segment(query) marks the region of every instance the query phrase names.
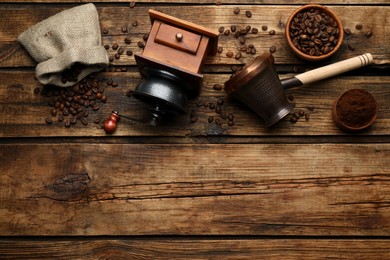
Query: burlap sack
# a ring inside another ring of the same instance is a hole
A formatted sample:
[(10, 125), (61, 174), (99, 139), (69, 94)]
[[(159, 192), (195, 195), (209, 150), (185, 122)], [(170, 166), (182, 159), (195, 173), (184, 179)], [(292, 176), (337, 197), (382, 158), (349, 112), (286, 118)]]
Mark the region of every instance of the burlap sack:
[[(76, 7), (61, 12), (38, 23), (18, 36), (18, 40), (26, 49), (38, 63), (36, 67), (36, 76), (39, 82), (43, 84), (51, 84), (63, 87), (71, 86), (93, 72), (99, 71), (108, 65), (108, 57), (107, 52), (101, 44), (101, 38), (98, 14), (96, 8), (93, 4), (87, 4)], [(77, 77), (77, 81), (73, 82), (64, 82), (62, 72), (70, 68), (77, 63), (82, 64), (82, 68)]]

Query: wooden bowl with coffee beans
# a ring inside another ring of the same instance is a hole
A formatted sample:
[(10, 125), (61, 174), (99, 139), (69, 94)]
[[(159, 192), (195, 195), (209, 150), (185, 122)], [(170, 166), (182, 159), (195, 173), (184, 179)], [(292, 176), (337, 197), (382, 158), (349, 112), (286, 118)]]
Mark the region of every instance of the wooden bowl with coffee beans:
[(286, 25), (285, 35), (289, 46), (293, 53), (304, 60), (315, 61), (323, 60), (333, 55), (340, 47), (342, 43), (344, 35), (343, 27), (341, 22), (334, 12), (322, 5), (308, 4), (296, 9), (290, 16)]

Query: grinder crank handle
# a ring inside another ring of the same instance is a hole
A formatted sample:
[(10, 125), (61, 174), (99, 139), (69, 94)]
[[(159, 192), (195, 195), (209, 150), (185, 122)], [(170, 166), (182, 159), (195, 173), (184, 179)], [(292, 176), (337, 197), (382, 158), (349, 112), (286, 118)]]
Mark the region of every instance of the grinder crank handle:
[(365, 66), (373, 62), (373, 58), (370, 53), (366, 53), (361, 55), (341, 61), (325, 66), (305, 72), (306, 73), (299, 74), (291, 78), (281, 80), (282, 85), (286, 89), (318, 81), (341, 74), (342, 73)]

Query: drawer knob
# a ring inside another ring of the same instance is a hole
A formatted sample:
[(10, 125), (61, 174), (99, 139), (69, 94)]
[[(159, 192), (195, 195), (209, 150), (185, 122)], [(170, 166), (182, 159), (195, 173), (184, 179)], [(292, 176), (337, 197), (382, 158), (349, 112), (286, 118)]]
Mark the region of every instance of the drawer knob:
[(177, 33), (176, 36), (176, 40), (180, 42), (180, 40), (181, 42), (183, 38), (183, 34), (179, 33)]

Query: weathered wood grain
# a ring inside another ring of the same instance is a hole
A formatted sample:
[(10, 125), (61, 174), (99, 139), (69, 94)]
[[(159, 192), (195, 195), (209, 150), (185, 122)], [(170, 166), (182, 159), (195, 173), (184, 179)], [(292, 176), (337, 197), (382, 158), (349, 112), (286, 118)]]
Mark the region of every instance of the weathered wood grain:
[(387, 236), (390, 231), (390, 172), (389, 166), (390, 144), (275, 144), (197, 145), (97, 144), (46, 144), (0, 145), (0, 236), (49, 235), (257, 235), (336, 235)]
[(366, 240), (362, 239), (338, 239), (334, 240), (326, 239), (240, 239), (236, 240), (230, 239), (217, 240), (213, 239), (179, 238), (181, 239), (163, 238), (161, 239), (99, 239), (95, 240), (89, 239), (72, 239), (50, 240), (22, 240), (16, 241), (4, 239), (0, 240), (0, 257), (7, 259), (41, 259), (45, 258), (66, 259), (183, 259), (300, 259), (376, 259), (381, 260), (390, 258), (389, 246), (390, 241), (385, 239)]
[[(336, 127), (331, 116), (331, 107), (338, 96), (348, 89), (357, 88), (363, 88), (372, 93), (377, 100), (379, 108), (378, 117), (373, 126), (367, 131), (359, 134), (364, 135), (388, 135), (390, 131), (390, 94), (389, 89), (390, 77), (386, 76), (379, 77), (375, 76), (342, 76), (287, 91), (287, 95), (292, 95), (296, 104), (296, 111), (301, 109), (310, 114), (309, 122), (302, 119), (295, 124), (289, 123), (290, 115), (284, 118), (272, 128), (264, 128), (262, 120), (258, 115), (241, 103), (228, 95), (223, 91), (215, 91), (212, 86), (217, 83), (222, 84), (229, 78), (229, 74), (206, 74), (203, 81), (203, 87), (200, 96), (195, 99), (190, 100), (187, 107), (189, 112), (194, 110), (198, 118), (197, 122), (191, 124), (190, 113), (176, 116), (159, 126), (155, 127), (122, 119), (114, 136), (204, 136), (227, 135), (231, 136), (318, 135), (340, 135), (347, 134)], [(101, 109), (96, 112), (91, 110), (88, 119), (90, 124), (83, 126), (80, 122), (70, 128), (66, 128), (53, 116), (54, 123), (50, 125), (45, 124), (45, 118), (49, 116), (51, 108), (44, 97), (34, 94), (34, 88), (39, 85), (34, 80), (32, 72), (16, 70), (18, 71), (0, 71), (0, 114), (0, 137), (16, 137), (20, 136), (29, 137), (58, 136), (107, 136), (101, 127), (93, 123), (94, 118), (98, 116), (103, 119), (107, 118), (112, 110), (116, 110), (128, 116), (141, 119), (148, 117), (148, 108), (137, 100), (126, 96), (126, 91), (135, 88), (141, 78), (138, 72), (104, 72), (97, 74), (97, 78), (106, 86), (106, 80), (110, 78), (119, 83), (118, 87), (107, 87), (105, 93), (108, 97), (107, 104), (101, 104)], [(214, 110), (195, 104), (206, 102), (216, 104), (219, 98), (223, 98), (225, 102), (222, 106), (223, 110), (234, 115), (235, 126), (231, 127), (227, 126), (227, 120), (222, 120), (223, 125), (219, 126), (214, 123), (208, 123), (208, 118), (212, 116), (218, 119), (219, 115)], [(307, 108), (311, 105), (315, 107), (312, 112)], [(292, 75), (279, 75), (283, 77)]]
[[(288, 5), (251, 5), (247, 6), (241, 5), (242, 12), (238, 15), (233, 14), (234, 5), (196, 5), (192, 6), (186, 5), (172, 7), (168, 5), (158, 5), (140, 4), (134, 9), (121, 5), (115, 6), (98, 6), (101, 28), (110, 30), (108, 34), (103, 34), (102, 41), (103, 45), (107, 44), (111, 46), (115, 42), (127, 49), (131, 49), (136, 53), (142, 53), (141, 49), (137, 47), (137, 42), (142, 40), (143, 35), (149, 32), (151, 27), (147, 9), (153, 8), (179, 18), (187, 20), (212, 29), (217, 29), (221, 26), (228, 28), (232, 25), (244, 28), (248, 25), (259, 28), (259, 34), (247, 34), (247, 44), (252, 43), (256, 48), (258, 53), (269, 50), (272, 45), (276, 46), (277, 50), (274, 54), (277, 64), (307, 64), (295, 56), (288, 48), (284, 35), (284, 27), (289, 15), (298, 6)], [(339, 15), (345, 28), (350, 28), (353, 34), (347, 37), (338, 53), (328, 61), (336, 61), (358, 55), (369, 51), (374, 55), (376, 64), (390, 64), (390, 43), (385, 36), (390, 34), (389, 27), (390, 21), (389, 12), (390, 6), (353, 6), (329, 6), (335, 13)], [(46, 18), (74, 5), (57, 6), (53, 5), (42, 5), (38, 8), (33, 8), (29, 5), (5, 5), (0, 7), (0, 17), (4, 22), (0, 23), (0, 67), (35, 66), (35, 62), (24, 49), (19, 47), (16, 38), (20, 33)], [(254, 56), (250, 54), (244, 54), (240, 60), (226, 57), (228, 51), (238, 52), (240, 45), (239, 41), (231, 33), (228, 37), (222, 34), (219, 38), (219, 44), (225, 50), (220, 54), (206, 59), (205, 64), (241, 64), (249, 62)], [(136, 65), (133, 56), (122, 55), (120, 59), (112, 63), (118, 65)], [(123, 44), (125, 36), (129, 36), (133, 40), (130, 45)], [(247, 18), (244, 13), (245, 10), (251, 10), (253, 14), (252, 18)], [(124, 34), (121, 30), (124, 25), (129, 25), (129, 32)], [(373, 36), (368, 38), (364, 35), (367, 30), (373, 30)], [(355, 30), (355, 24), (363, 24), (363, 30)], [(260, 30), (262, 25), (268, 25), (268, 31)], [(268, 34), (269, 30), (275, 30), (277, 34), (272, 36)], [(356, 49), (352, 51), (347, 48), (348, 44), (353, 45)], [(138, 27), (132, 26), (133, 21), (138, 21)], [(112, 54), (116, 51), (110, 50), (108, 53)]]

